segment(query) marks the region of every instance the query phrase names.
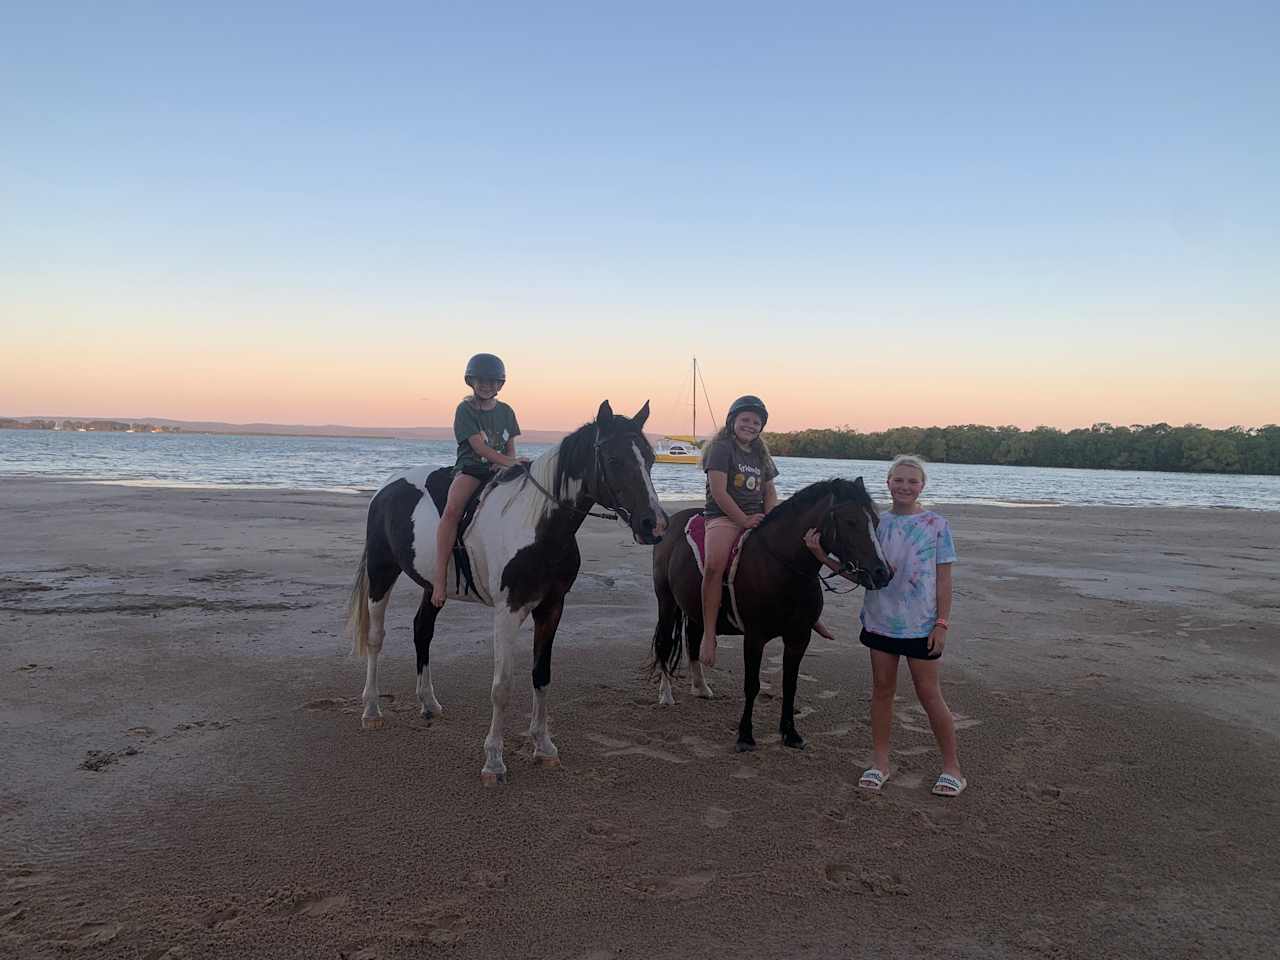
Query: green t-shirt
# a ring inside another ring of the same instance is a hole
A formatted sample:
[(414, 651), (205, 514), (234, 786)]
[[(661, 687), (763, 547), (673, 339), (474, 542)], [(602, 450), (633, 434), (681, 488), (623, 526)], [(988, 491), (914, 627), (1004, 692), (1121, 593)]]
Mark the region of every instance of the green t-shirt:
[(492, 410), (481, 410), (469, 400), (463, 400), (455, 410), (454, 433), (458, 443), (456, 467), (484, 465), (483, 461), (470, 445), (469, 438), (478, 433), (483, 435), (485, 444), (495, 451), (505, 454), (509, 440), (521, 433), (513, 408), (499, 400)]
[[(718, 439), (713, 441), (705, 462), (707, 471), (715, 470), (726, 473), (728, 494), (746, 515), (764, 513), (765, 486), (778, 474), (775, 467), (757, 450), (744, 451), (732, 440)], [(710, 481), (708, 476), (704, 515), (709, 518), (725, 516), (711, 493)]]

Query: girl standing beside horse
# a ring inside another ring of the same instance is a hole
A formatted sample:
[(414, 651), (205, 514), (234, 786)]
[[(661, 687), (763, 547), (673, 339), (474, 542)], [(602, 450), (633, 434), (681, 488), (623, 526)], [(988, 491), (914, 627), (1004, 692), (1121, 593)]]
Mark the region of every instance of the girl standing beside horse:
[(515, 439), (521, 432), (514, 412), (510, 406), (495, 398), (505, 383), (505, 367), (501, 359), (491, 354), (482, 353), (471, 357), (464, 374), (464, 381), (472, 390), (472, 395), (465, 398), (455, 410), (454, 431), (458, 445), (456, 462), (445, 509), (436, 532), (436, 559), (432, 584), (431, 603), (438, 609), (446, 602), (448, 561), (462, 514), (468, 502), (479, 488), (497, 470), (517, 463)]
[[(860, 787), (878, 792), (890, 778), (889, 752), (892, 715), (900, 657), (906, 657), (918, 699), (925, 710), (942, 755), (943, 767), (932, 792), (939, 796), (956, 797), (968, 786), (958, 761), (954, 720), (941, 692), (939, 664), (946, 643), (952, 599), (952, 566), (957, 556), (946, 519), (918, 503), (928, 477), (922, 459), (904, 454), (893, 459), (886, 482), (892, 499), (892, 510), (880, 515), (876, 535), (884, 555), (895, 571), (892, 581), (882, 589), (865, 593), (861, 615), (861, 643), (870, 650), (873, 679), (871, 718), (873, 745), (872, 763), (859, 780)], [(803, 541), (819, 561), (836, 571), (841, 567), (821, 547), (818, 530), (809, 530)]]

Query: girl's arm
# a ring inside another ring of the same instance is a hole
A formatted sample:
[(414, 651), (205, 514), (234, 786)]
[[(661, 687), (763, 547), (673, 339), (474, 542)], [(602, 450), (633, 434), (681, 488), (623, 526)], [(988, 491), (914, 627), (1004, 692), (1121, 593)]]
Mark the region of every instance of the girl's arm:
[(762, 515), (747, 516), (727, 492), (727, 472), (718, 470), (708, 470), (707, 475), (713, 499), (727, 517), (733, 520), (738, 526), (746, 528), (753, 528), (759, 524), (762, 519)]
[(823, 549), (820, 543), (820, 532), (815, 528), (810, 528), (802, 538), (805, 545), (822, 564), (851, 582), (857, 583), (856, 579), (841, 565), (831, 558)]
[(778, 505), (778, 498), (774, 482), (771, 480), (765, 484), (764, 499), (764, 509), (765, 515), (769, 513)]
[(506, 455), (511, 458), (515, 462), (528, 463), (530, 459), (520, 457), (517, 452), (516, 441), (516, 437), (512, 436), (508, 441), (506, 449)]
[[(475, 433), (468, 438), (468, 442), (477, 455), (486, 461), (504, 467), (513, 466), (517, 461), (513, 456), (493, 450), (485, 442), (484, 433)], [(508, 448), (513, 450), (514, 438), (508, 441)]]
[(928, 649), (930, 653), (942, 653), (947, 638), (948, 626), (942, 621), (949, 621), (953, 597), (952, 563), (936, 564), (937, 619), (941, 622), (936, 624), (929, 636)]

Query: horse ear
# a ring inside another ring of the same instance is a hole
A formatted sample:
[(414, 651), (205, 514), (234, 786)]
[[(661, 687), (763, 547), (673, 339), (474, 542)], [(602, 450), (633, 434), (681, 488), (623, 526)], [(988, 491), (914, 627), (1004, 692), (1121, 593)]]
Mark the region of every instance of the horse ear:
[(861, 491), (865, 491), (865, 485), (862, 477), (858, 476), (854, 482), (855, 489)]
[(596, 421), (598, 427), (603, 428), (611, 426), (614, 414), (607, 398), (601, 404), (598, 410)]
[(631, 419), (637, 429), (641, 429), (646, 421), (650, 413), (649, 401), (647, 399), (639, 412)]

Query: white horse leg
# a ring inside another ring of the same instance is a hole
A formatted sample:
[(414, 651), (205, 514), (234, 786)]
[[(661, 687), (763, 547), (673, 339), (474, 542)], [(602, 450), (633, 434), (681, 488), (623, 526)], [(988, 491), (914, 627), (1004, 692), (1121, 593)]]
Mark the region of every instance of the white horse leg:
[(663, 671), (660, 676), (658, 700), (659, 705), (670, 706), (675, 705), (675, 701), (671, 681), (669, 675)]
[(707, 684), (704, 675), (702, 662), (694, 660), (690, 662), (691, 690), (694, 696), (705, 699), (711, 699), (715, 697), (711, 687)]
[(547, 732), (546, 687), (540, 688), (534, 687), (534, 695), (533, 708), (529, 733), (534, 742), (534, 762), (553, 767), (559, 763), (558, 750)]
[(514, 613), (503, 606), (495, 608), (494, 629), (494, 668), (491, 696), (493, 708), (490, 730), (484, 742), (486, 761), (482, 771), (482, 780), (487, 786), (506, 782), (507, 769), (503, 759), (503, 730), (513, 682), (516, 637), (520, 625), (528, 612), (524, 610)]
[(429, 662), (419, 673), (416, 690), (417, 696), (422, 708), (421, 712), (424, 719), (430, 719), (443, 715), (443, 709), (435, 695), (431, 675), (431, 668)]
[(365, 707), (362, 717), (362, 727), (366, 729), (379, 729), (385, 724), (380, 708), (377, 676), (378, 668), (378, 660), (385, 636), (385, 614), (390, 598), (390, 590), (380, 601), (370, 604), (370, 620), (366, 659), (366, 681), (362, 696)]

